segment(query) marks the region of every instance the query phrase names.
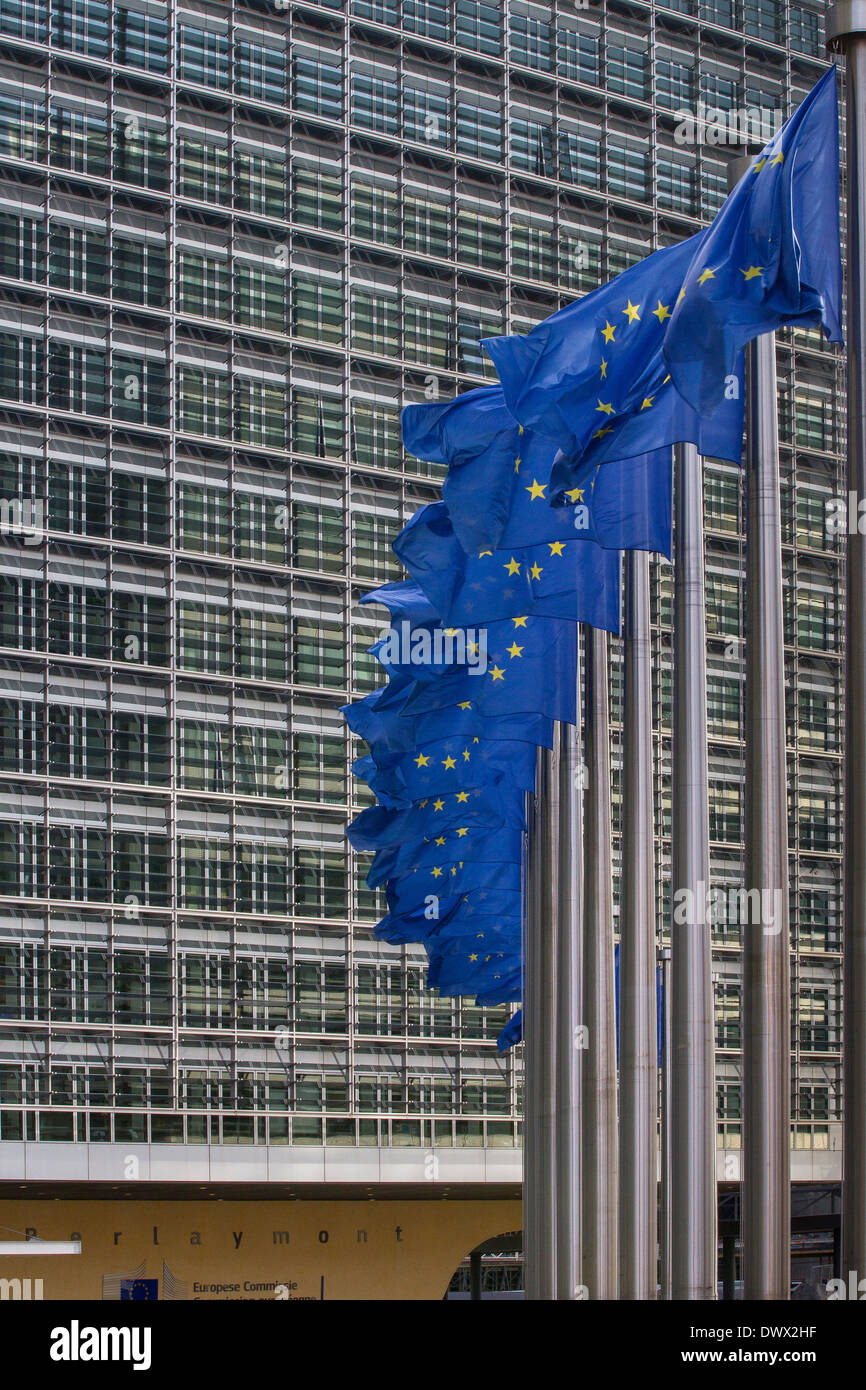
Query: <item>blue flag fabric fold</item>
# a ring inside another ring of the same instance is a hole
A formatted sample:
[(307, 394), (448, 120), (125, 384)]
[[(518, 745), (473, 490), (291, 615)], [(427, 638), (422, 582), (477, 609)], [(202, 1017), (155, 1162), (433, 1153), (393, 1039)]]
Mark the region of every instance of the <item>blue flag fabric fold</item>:
[(534, 746), (523, 742), (498, 742), (479, 738), (460, 740), (453, 738), (417, 746), (417, 752), (388, 755), (384, 764), (378, 765), (374, 756), (358, 759), (353, 765), (353, 773), (367, 782), (383, 804), (406, 804), (433, 793), (481, 786), (492, 780), (504, 780), (520, 791), (530, 791), (534, 783), (536, 756)]
[(519, 1008), (514, 1014), (497, 1037), (497, 1046), (500, 1053), (504, 1053), (523, 1040), (523, 1009)]
[(577, 625), (569, 621), (543, 618), (514, 618), (505, 630), (498, 624), (488, 625), (487, 667), (483, 675), (477, 676), (458, 670), (417, 686), (407, 703), (407, 711), (421, 713), (440, 708), (469, 704), (483, 714), (495, 715), (533, 709), (553, 719), (575, 724), (577, 719)]
[(386, 891), (390, 911), (400, 916), (426, 902), (446, 878), (448, 892), (469, 892), (483, 890), (522, 893), (523, 865), (519, 860), (512, 862), (486, 862), (462, 861), (438, 867), (440, 871), (438, 879), (434, 880), (431, 869), (420, 870), (389, 880)]
[(667, 321), (672, 317), (685, 277), (707, 234), (704, 230), (682, 242), (655, 252), (590, 294), (550, 316), (526, 334), (482, 340), (497, 370), (509, 411), (525, 427), (547, 435), (561, 447), (564, 461), (573, 469), (580, 462), (611, 462), (678, 442), (695, 442), (701, 453), (741, 462), (744, 400), (741, 378), (734, 372), (725, 387), (725, 398), (711, 419), (705, 420), (678, 394), (661, 353)]
[(606, 549), (589, 540), (553, 541), (542, 544), (467, 554), (457, 541), (445, 503), (432, 503), (419, 510), (392, 544), (396, 554), (446, 623), (456, 625), (487, 623), (522, 615), (566, 619), (618, 633), (620, 621), (620, 552)]
[[(381, 712), (375, 697), (387, 692), (390, 687), (386, 686), (364, 698), (341, 708), (350, 730), (368, 743), (375, 758), (379, 759), (388, 752), (407, 753), (419, 746), (438, 739), (482, 737), (497, 741), (518, 741), (549, 748), (553, 747), (553, 724), (550, 718), (540, 714), (527, 712), (506, 713), (495, 717), (486, 717), (474, 708), (439, 709), (423, 714), (407, 714), (400, 708), (391, 718)], [(414, 692), (419, 683), (407, 679), (402, 704)]]
[(408, 809), (389, 809), (382, 806), (372, 806), (363, 810), (347, 828), (347, 836), (355, 849), (365, 851), (380, 849), (429, 836), (442, 836), (453, 831), (458, 839), (467, 838), (471, 827), (499, 828), (504, 825), (525, 825), (525, 815), (521, 797), (510, 783), (492, 782), (483, 786), (456, 792), (434, 794)]
[(482, 829), (459, 839), (452, 833), (446, 834), (444, 846), (435, 842), (441, 838), (413, 841), (386, 847), (375, 852), (366, 879), (367, 886), (374, 888), (403, 874), (418, 875), (419, 880), (433, 884), (433, 891), (446, 886), (446, 879), (455, 892), (459, 886), (456, 882), (461, 865), (475, 863), (522, 865), (524, 856), (522, 831), (513, 827), (504, 827), (496, 833)]
[[(458, 543), (467, 552), (586, 538), (610, 549), (640, 549), (671, 554), (670, 484), (671, 456), (670, 446), (618, 462), (606, 472), (590, 460), (571, 484), (576, 495), (561, 498), (562, 506), (551, 506), (551, 473), (560, 451), (554, 442), (532, 430), (523, 430), (507, 409), (500, 388), (485, 388), (465, 393), (445, 405), (413, 405), (403, 410), (403, 440), (409, 451), (424, 450), (423, 457), (448, 465), (442, 499)], [(587, 492), (585, 478), (592, 477), (595, 486)]]
[(839, 220), (839, 145), (836, 67), (824, 75), (738, 183), (699, 242), (684, 277), (682, 293), (666, 328), (662, 353), (679, 394), (705, 416), (716, 408), (738, 353), (753, 338), (787, 324), (820, 324), (830, 342), (841, 342), (841, 303), (842, 281)]

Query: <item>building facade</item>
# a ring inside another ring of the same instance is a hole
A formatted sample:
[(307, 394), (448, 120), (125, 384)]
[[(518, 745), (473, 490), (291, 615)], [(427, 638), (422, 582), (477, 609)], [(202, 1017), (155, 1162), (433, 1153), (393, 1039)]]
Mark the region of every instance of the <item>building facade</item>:
[[(519, 1178), (520, 1059), (494, 1047), (508, 1011), (439, 999), (425, 989), (421, 956), (373, 941), (380, 906), (342, 832), (364, 800), (338, 706), (379, 684), (368, 649), (378, 630), (359, 594), (399, 574), (388, 543), (414, 509), (437, 496), (439, 471), (401, 451), (399, 409), (493, 379), (477, 339), (530, 326), (651, 251), (691, 234), (721, 206), (732, 147), (709, 136), (712, 114), (775, 126), (824, 72), (823, 4), (774, 0), (562, 0), (545, 6), (520, 0), (349, 0), (345, 3), (3, 0), (0, 24), (0, 1152), (6, 1178), (116, 1176), (124, 1155), (148, 1154), (191, 1175), (344, 1175), (514, 1182)], [(795, 1147), (802, 1177), (839, 1176), (841, 543), (826, 527), (827, 500), (842, 495), (839, 357), (813, 332), (779, 333), (789, 758)], [(709, 461), (706, 486), (712, 886), (743, 882), (743, 504), (737, 469)], [(736, 1181), (740, 1131), (740, 927), (733, 913), (715, 923), (720, 1176)], [(659, 942), (669, 930), (671, 569), (653, 566)], [(619, 652), (613, 643), (613, 716), (619, 719)]]

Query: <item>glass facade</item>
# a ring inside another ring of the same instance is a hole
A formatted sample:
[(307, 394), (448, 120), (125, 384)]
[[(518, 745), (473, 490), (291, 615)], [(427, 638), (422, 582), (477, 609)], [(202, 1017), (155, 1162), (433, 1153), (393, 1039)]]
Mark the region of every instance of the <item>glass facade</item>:
[[(378, 631), (359, 594), (399, 573), (387, 542), (416, 507), (436, 497), (440, 471), (401, 452), (399, 408), (490, 380), (479, 336), (527, 329), (560, 305), (711, 218), (725, 196), (728, 150), (677, 143), (677, 121), (698, 103), (786, 116), (823, 72), (823, 5), (766, 0), (608, 0), (591, 6), (457, 0), (351, 0), (347, 3), (4, 0), (0, 34), (0, 1138), (59, 1141), (514, 1148), (519, 1142), (519, 1058), (497, 1056), (495, 1038), (509, 1011), (438, 999), (425, 989), (421, 955), (372, 941), (381, 908), (342, 832), (366, 793), (348, 774), (354, 748), (337, 707), (379, 683), (367, 649)], [(779, 334), (789, 737), (795, 1144), (828, 1149), (839, 1112), (840, 551), (824, 525), (826, 498), (842, 494), (838, 362), (813, 332)], [(742, 489), (736, 468), (709, 461), (706, 492), (712, 884), (742, 882)], [(738, 1147), (740, 1120), (740, 924), (716, 922), (719, 1144)], [(671, 569), (654, 566), (659, 936), (669, 923)]]

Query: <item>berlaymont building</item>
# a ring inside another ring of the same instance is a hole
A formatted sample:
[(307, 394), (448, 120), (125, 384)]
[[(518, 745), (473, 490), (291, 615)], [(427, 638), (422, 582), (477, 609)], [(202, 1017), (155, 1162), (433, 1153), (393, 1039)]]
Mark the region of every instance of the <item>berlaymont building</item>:
[[(339, 706), (380, 683), (367, 649), (379, 632), (358, 596), (399, 573), (388, 543), (412, 511), (437, 496), (441, 471), (402, 452), (398, 412), (408, 402), (447, 397), (493, 377), (478, 337), (527, 328), (658, 247), (684, 238), (716, 214), (743, 122), (774, 130), (826, 69), (822, 0), (499, 0), (235, 0), (2, 0), (0, 33), (0, 1225), (36, 1239), (81, 1240), (80, 1255), (0, 1257), (4, 1297), (438, 1297), (468, 1281), (470, 1251), (491, 1286), (519, 1281), (521, 1134), (520, 1049), (500, 1058), (494, 1041), (509, 1012), (440, 999), (426, 989), (421, 955), (376, 943), (371, 930), (382, 910), (343, 829), (364, 802)], [(793, 986), (795, 1276), (830, 1275), (840, 1173), (841, 546), (825, 518), (842, 489), (839, 361), (814, 332), (779, 333)], [(743, 883), (742, 493), (736, 468), (709, 461), (705, 488), (713, 888)], [(734, 911), (714, 921), (720, 1231), (735, 1256), (741, 1126), (740, 928)], [(670, 567), (653, 567), (659, 945), (669, 927)], [(613, 715), (618, 716), (618, 651), (613, 643)]]

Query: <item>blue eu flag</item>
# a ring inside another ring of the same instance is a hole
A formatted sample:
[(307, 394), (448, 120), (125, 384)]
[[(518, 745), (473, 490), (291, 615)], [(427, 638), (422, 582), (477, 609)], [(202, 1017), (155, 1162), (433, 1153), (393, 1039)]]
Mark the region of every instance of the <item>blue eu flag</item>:
[(387, 896), (390, 910), (398, 915), (426, 903), (431, 893), (436, 893), (443, 880), (447, 880), (448, 892), (481, 890), (486, 891), (521, 892), (523, 878), (523, 869), (521, 861), (491, 862), (458, 860), (444, 865), (436, 865), (440, 870), (438, 877), (440, 885), (433, 883), (431, 870), (406, 873), (399, 877), (390, 879), (387, 884)]
[(483, 343), (499, 374), (508, 409), (526, 427), (544, 433), (559, 444), (573, 468), (585, 454), (588, 462), (610, 462), (679, 442), (695, 442), (701, 453), (741, 462), (743, 407), (742, 379), (733, 374), (726, 386), (726, 399), (711, 420), (704, 420), (677, 393), (662, 355), (662, 343), (689, 267), (701, 248), (707, 232), (700, 232), (687, 240), (655, 252), (598, 289), (539, 323), (528, 335), (486, 339)]
[(505, 827), (493, 833), (482, 827), (462, 839), (451, 830), (445, 834), (389, 846), (375, 853), (366, 877), (367, 886), (374, 888), (402, 874), (411, 874), (431, 885), (430, 891), (438, 891), (448, 885), (457, 891), (460, 866), (472, 863), (489, 865), (522, 864), (524, 856), (523, 832), (517, 827)]
[(500, 1053), (504, 1053), (523, 1039), (523, 1007), (516, 1011), (497, 1037), (497, 1048)]
[(471, 705), (450, 709), (440, 709), (421, 714), (404, 712), (405, 703), (418, 686), (418, 682), (407, 678), (399, 707), (382, 704), (394, 681), (351, 704), (340, 708), (352, 733), (366, 740), (377, 760), (388, 752), (408, 752), (429, 741), (453, 736), (459, 738), (477, 737), (505, 741), (516, 741), (549, 748), (553, 747), (553, 727), (551, 718), (537, 713), (509, 712), (493, 718), (485, 716)]
[(670, 552), (670, 485), (669, 447), (618, 463), (623, 479), (608, 489), (606, 478), (588, 492), (582, 492), (579, 479), (574, 481), (575, 496), (564, 496), (560, 507), (551, 506), (550, 474), (558, 452), (557, 445), (545, 436), (519, 426), (505, 406), (501, 389), (485, 388), (463, 394), (447, 404), (407, 406), (402, 416), (404, 444), (411, 453), (449, 467), (443, 486), (443, 498), (454, 533), (463, 550), (470, 552), (563, 540), (588, 539), (609, 548)]
[(572, 723), (576, 722), (577, 673), (577, 625), (570, 621), (517, 616), (508, 622), (487, 625), (486, 668), (483, 674), (475, 675), (459, 669), (418, 686), (407, 703), (407, 711), (420, 713), (439, 708), (467, 705), (485, 715), (537, 711), (548, 717)]
[(505, 824), (524, 826), (523, 798), (511, 784), (490, 783), (470, 790), (434, 794), (407, 809), (391, 809), (381, 806), (371, 806), (362, 811), (348, 827), (346, 836), (357, 851), (374, 850), (426, 837), (444, 836), (450, 831), (458, 840), (468, 836), (471, 827), (497, 828)]
[(709, 414), (723, 396), (725, 379), (742, 347), (755, 337), (786, 324), (820, 324), (830, 342), (841, 342), (841, 265), (839, 219), (839, 141), (835, 66), (821, 79), (735, 187), (701, 240), (692, 239), (694, 253), (683, 277), (683, 286), (666, 329), (662, 353), (679, 393), (702, 414)]
[(620, 622), (620, 557), (618, 551), (606, 549), (591, 541), (561, 540), (500, 550), (485, 550), (467, 555), (457, 540), (444, 502), (425, 505), (406, 525), (393, 544), (394, 551), (444, 620), (450, 624), (478, 624), (525, 615), (567, 619), (618, 633)]
[(520, 790), (530, 790), (534, 784), (536, 755), (534, 746), (523, 742), (482, 739), (476, 736), (465, 739), (452, 738), (419, 745), (415, 751), (403, 754), (389, 754), (380, 762), (372, 755), (355, 761), (352, 768), (354, 775), (364, 779), (384, 804), (386, 796), (393, 804), (406, 804), (434, 792), (480, 786), (492, 780), (504, 779)]

